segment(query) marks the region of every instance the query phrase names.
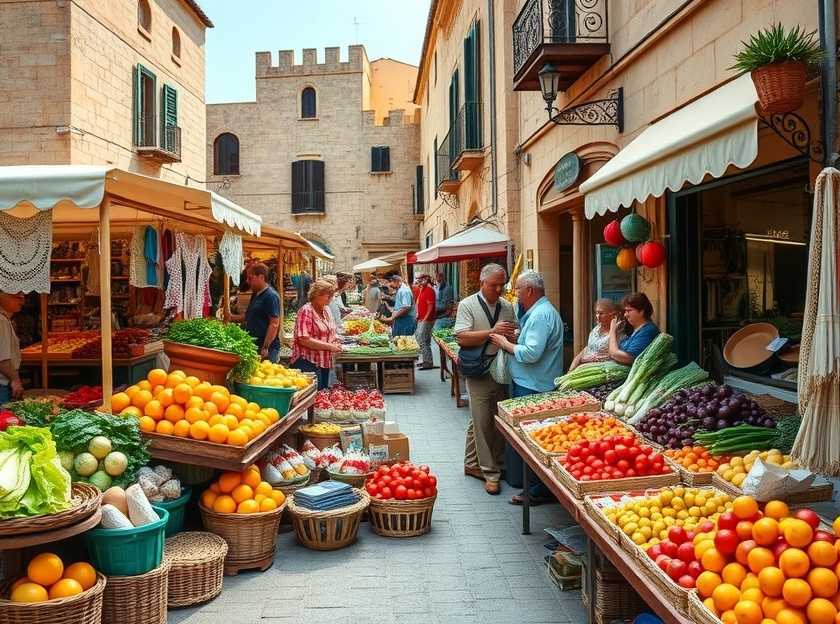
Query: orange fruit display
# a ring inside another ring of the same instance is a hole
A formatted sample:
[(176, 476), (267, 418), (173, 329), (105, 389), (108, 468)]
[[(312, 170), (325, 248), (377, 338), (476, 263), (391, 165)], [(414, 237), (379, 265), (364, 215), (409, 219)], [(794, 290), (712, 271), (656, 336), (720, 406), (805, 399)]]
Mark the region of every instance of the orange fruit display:
[(152, 386), (165, 385), (168, 379), (168, 375), (166, 371), (158, 368), (150, 371), (147, 375), (147, 379)]
[(756, 521), (752, 527), (752, 538), (758, 544), (762, 546), (772, 545), (776, 542), (779, 535), (779, 528), (776, 520), (769, 517), (765, 517)]
[(190, 436), (194, 439), (199, 440), (203, 440), (207, 439), (211, 428), (209, 424), (202, 420), (198, 421), (189, 426)]
[(740, 599), (740, 590), (733, 585), (726, 583), (722, 583), (713, 590), (712, 595), (716, 608), (722, 612), (733, 609)]
[(34, 557), (29, 563), (26, 576), (33, 582), (45, 586), (51, 586), (63, 577), (64, 567), (62, 559), (53, 553), (45, 552)]
[(740, 520), (747, 520), (756, 516), (759, 510), (758, 502), (752, 496), (739, 496), (733, 500), (732, 507), (733, 512)]
[(148, 416), (142, 416), (139, 420), (140, 430), (143, 432), (151, 432), (155, 431), (156, 423), (154, 419)]
[(277, 508), (278, 505), (273, 498), (267, 497), (259, 502), (259, 511), (264, 512), (271, 511)]
[(227, 442), (234, 446), (238, 446), (242, 447), (246, 445), (249, 441), (249, 437), (247, 433), (241, 429), (237, 429), (230, 432), (227, 438)]
[(240, 503), (246, 500), (254, 498), (254, 490), (248, 485), (243, 483), (234, 488), (234, 489), (231, 493), (231, 495), (236, 502)]
[(166, 408), (164, 414), (165, 419), (173, 424), (178, 421), (184, 418), (185, 414), (183, 408), (178, 403), (174, 403)]
[(174, 424), (173, 430), (173, 434), (177, 437), (189, 437), (191, 429), (190, 424), (187, 420), (180, 420)]
[(158, 433), (164, 435), (172, 435), (174, 432), (174, 425), (172, 421), (166, 420), (162, 420), (157, 422), (155, 430)]
[(285, 497), (282, 492), (273, 490), (270, 484), (261, 480), (259, 469), (253, 465), (240, 472), (224, 472), (201, 495), (201, 504), (205, 507), (221, 513), (236, 513), (247, 514), (272, 511), (277, 508), (285, 502)]
[(833, 570), (821, 567), (814, 567), (807, 575), (806, 579), (813, 592), (814, 596), (822, 598), (831, 598), (837, 593), (840, 588), (837, 577)]
[(787, 504), (782, 501), (774, 500), (766, 503), (764, 510), (764, 516), (779, 520), (788, 516), (789, 516), (789, 508)]
[(733, 562), (725, 565), (721, 572), (721, 577), (724, 583), (728, 583), (733, 585), (736, 587), (740, 587), (745, 578), (747, 573), (745, 568), (741, 564)]
[(800, 610), (787, 606), (776, 614), (776, 624), (807, 624), (805, 614)]
[(77, 580), (69, 578), (63, 578), (51, 586), (48, 593), (49, 599), (65, 598), (80, 594), (84, 591), (82, 585)]
[(804, 607), (811, 600), (813, 593), (809, 584), (804, 580), (800, 578), (789, 578), (784, 583), (782, 596), (787, 603), (795, 607)]
[(737, 624), (760, 624), (763, 618), (763, 614), (760, 605), (753, 601), (741, 599), (735, 606), (734, 609)]
[(39, 584), (31, 582), (27, 582), (19, 585), (11, 592), (10, 600), (14, 602), (31, 603), (47, 601), (49, 598), (48, 593), (46, 588)]
[(192, 396), (193, 394), (192, 386), (186, 383), (180, 383), (173, 388), (173, 396), (176, 403), (182, 404), (186, 404)]
[(217, 497), (214, 502), (212, 507), (213, 511), (220, 513), (233, 513), (237, 507), (236, 503), (231, 496), (225, 494)]
[[(726, 564), (726, 558), (715, 548), (710, 548), (703, 553), (700, 561), (703, 568), (710, 571), (717, 572), (721, 572)], [(753, 549), (752, 553), (757, 549)]]
[(211, 426), (208, 434), (208, 438), (211, 442), (223, 444), (227, 442), (229, 437), (229, 430), (227, 426), (223, 424), (218, 424)]
[(809, 624), (835, 624), (835, 620), (838, 616), (838, 612), (836, 608), (830, 601), (823, 598), (815, 598), (809, 602), (806, 609), (806, 613)]
[(224, 413), (227, 409), (229, 405), (229, 399), (227, 395), (222, 393), (218, 391), (214, 391), (211, 395), (209, 401), (216, 405), (219, 413)]
[(816, 566), (830, 567), (835, 565), (838, 559), (838, 554), (836, 548), (830, 543), (823, 541), (813, 541), (808, 547), (807, 553), (812, 563)]
[(772, 566), (767, 566), (758, 573), (759, 587), (763, 594), (770, 597), (777, 597), (782, 595), (782, 590), (785, 579), (784, 575), (778, 567)]
[(111, 407), (114, 413), (120, 413), (124, 408), (128, 407), (131, 403), (131, 398), (124, 392), (119, 392), (111, 396)]
[(242, 483), (242, 477), (240, 473), (236, 472), (225, 472), (219, 477), (218, 481), (219, 487), (221, 492), (227, 494), (232, 492), (236, 487)]
[(791, 518), (786, 520), (786, 524), (784, 530), (784, 537), (788, 544), (796, 548), (800, 548), (808, 546), (811, 542), (813, 538), (813, 528), (806, 522), (797, 518)]
[(779, 566), (786, 578), (800, 578), (805, 577), (809, 570), (811, 563), (807, 554), (803, 551), (797, 548), (788, 548), (783, 552), (779, 558)]
[(771, 550), (758, 546), (749, 551), (747, 558), (749, 567), (752, 572), (758, 574), (766, 567), (773, 566), (775, 563), (775, 558)]
[(246, 514), (255, 513), (259, 512), (259, 505), (254, 499), (248, 499), (241, 502), (237, 507), (237, 513)]
[(160, 401), (156, 399), (154, 399), (145, 404), (144, 409), (144, 415), (152, 418), (155, 420), (159, 420), (163, 417), (164, 413), (164, 408)]
[(702, 598), (710, 598), (715, 588), (722, 584), (722, 579), (717, 573), (710, 571), (704, 571), (696, 578), (696, 587), (699, 594)]
[(140, 389), (132, 396), (131, 400), (131, 404), (143, 411), (146, 404), (150, 402), (153, 398), (150, 390), (144, 389)]

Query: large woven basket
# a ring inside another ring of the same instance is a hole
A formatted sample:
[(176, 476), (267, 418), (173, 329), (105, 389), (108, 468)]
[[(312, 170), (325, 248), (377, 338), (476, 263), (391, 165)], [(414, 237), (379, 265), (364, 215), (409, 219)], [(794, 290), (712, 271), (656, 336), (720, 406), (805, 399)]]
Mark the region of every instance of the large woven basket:
[(353, 488), (362, 488), (367, 480), (369, 478), (375, 473), (371, 472), (362, 474), (349, 474), (334, 472), (326, 468), (330, 480), (338, 481), (350, 484)]
[(607, 624), (630, 613), (638, 613), (646, 609), (646, 605), (633, 588), (624, 578), (614, 579), (600, 570), (595, 570), (595, 580), (593, 592), (595, 619), (599, 624)]
[[(101, 624), (103, 611), (103, 595), (106, 585), (106, 578), (102, 573), (97, 573), (97, 582), (92, 588), (75, 596), (50, 600), (38, 603), (27, 603), (13, 602), (9, 600), (0, 600), (0, 621), (4, 624)], [(2, 595), (8, 595), (8, 584), (3, 589)]]
[(134, 576), (109, 576), (103, 597), (102, 619), (104, 623), (135, 624), (165, 624), (167, 620), (167, 591), (168, 575), (170, 564), (165, 560), (157, 568), (145, 574)]
[(47, 514), (31, 517), (9, 519), (0, 521), (0, 536), (12, 536), (56, 530), (63, 527), (77, 524), (92, 515), (101, 506), (102, 493), (94, 486), (80, 482), (73, 483), (71, 505), (68, 509), (52, 514)]
[(696, 589), (689, 591), (688, 598), (688, 613), (693, 622), (697, 624), (720, 624), (721, 620), (704, 605)]
[(313, 472), (311, 472), (307, 475), (305, 475), (294, 480), (278, 482), (272, 482), (271, 484), (273, 489), (281, 491), (287, 498), (297, 490), (302, 488), (310, 484)]
[(437, 497), (433, 497), (415, 500), (383, 500), (371, 498), (369, 510), (371, 528), (376, 534), (387, 537), (404, 538), (419, 536), (429, 532), (431, 528), (433, 508)]
[(805, 96), (806, 76), (806, 67), (804, 63), (793, 61), (787, 61), (768, 64), (756, 69), (750, 73), (755, 86), (762, 112), (768, 114), (780, 114), (795, 111), (803, 105)]
[(184, 607), (199, 604), (213, 599), (223, 590), (224, 562), (229, 547), (224, 539), (212, 533), (204, 532), (185, 532), (176, 535), (166, 540), (165, 559), (170, 566), (168, 577), (168, 592), (167, 601), (170, 608)]
[(228, 543), (228, 551), (225, 560), (225, 574), (234, 574), (241, 570), (258, 568), (265, 569), (270, 566), (275, 552), (278, 531), (285, 503), (271, 511), (247, 514), (227, 513), (219, 513), (208, 509), (200, 504), (199, 506), (204, 526), (209, 531), (221, 536)]
[(370, 500), (366, 492), (360, 489), (353, 489), (359, 498), (358, 502), (350, 506), (324, 512), (314, 511), (295, 505), (293, 496), (288, 500), (288, 504), (297, 538), (307, 548), (324, 551), (340, 549), (355, 542), (362, 514), (369, 504)]

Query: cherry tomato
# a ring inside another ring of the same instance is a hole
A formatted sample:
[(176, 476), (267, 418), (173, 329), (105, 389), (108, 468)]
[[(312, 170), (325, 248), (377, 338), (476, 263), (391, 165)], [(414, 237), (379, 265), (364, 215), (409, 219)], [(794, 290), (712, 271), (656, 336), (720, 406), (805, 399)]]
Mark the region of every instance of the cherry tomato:
[(406, 498), (407, 494), (407, 489), (402, 485), (398, 485), (394, 491), (394, 495), (398, 500), (402, 500)]
[(430, 469), (428, 465), (421, 465), (419, 468), (420, 470), (428, 475), (430, 473)]
[(393, 498), (393, 494), (392, 493), (391, 488), (386, 485), (380, 489), (380, 493), (381, 493), (383, 499), (389, 499)]

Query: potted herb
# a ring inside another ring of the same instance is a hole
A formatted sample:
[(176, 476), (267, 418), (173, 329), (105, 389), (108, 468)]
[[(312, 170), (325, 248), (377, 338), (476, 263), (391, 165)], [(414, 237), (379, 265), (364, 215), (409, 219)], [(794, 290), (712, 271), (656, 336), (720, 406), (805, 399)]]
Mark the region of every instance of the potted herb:
[(224, 384), (229, 372), (233, 379), (248, 379), (259, 362), (259, 356), (253, 339), (245, 330), (233, 323), (223, 323), (215, 319), (205, 318), (177, 321), (172, 324), (164, 340), (164, 351), (170, 359), (172, 369), (180, 369), (189, 374), (193, 374), (204, 380), (217, 384)]
[(807, 65), (821, 62), (824, 53), (815, 39), (816, 31), (807, 33), (798, 26), (788, 31), (779, 23), (753, 34), (747, 43), (742, 41), (743, 49), (735, 55), (735, 65), (731, 68), (750, 72), (755, 85), (761, 107), (764, 113), (770, 114), (791, 112), (801, 107), (804, 101)]

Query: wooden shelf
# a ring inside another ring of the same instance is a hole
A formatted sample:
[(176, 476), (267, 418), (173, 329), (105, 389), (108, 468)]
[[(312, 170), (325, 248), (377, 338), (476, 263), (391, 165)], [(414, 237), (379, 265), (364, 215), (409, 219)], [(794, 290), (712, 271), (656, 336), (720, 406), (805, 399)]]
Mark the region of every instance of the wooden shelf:
[(63, 302), (48, 302), (48, 306), (76, 306), (76, 307), (80, 305), (80, 302), (73, 303)]
[(51, 262), (58, 263), (69, 263), (82, 262), (86, 260), (86, 258), (51, 258)]
[(111, 279), (114, 280), (128, 280), (129, 278), (129, 276), (121, 275), (113, 276), (112, 274)]
[(81, 283), (81, 279), (50, 279), (51, 283), (56, 284), (77, 284)]

